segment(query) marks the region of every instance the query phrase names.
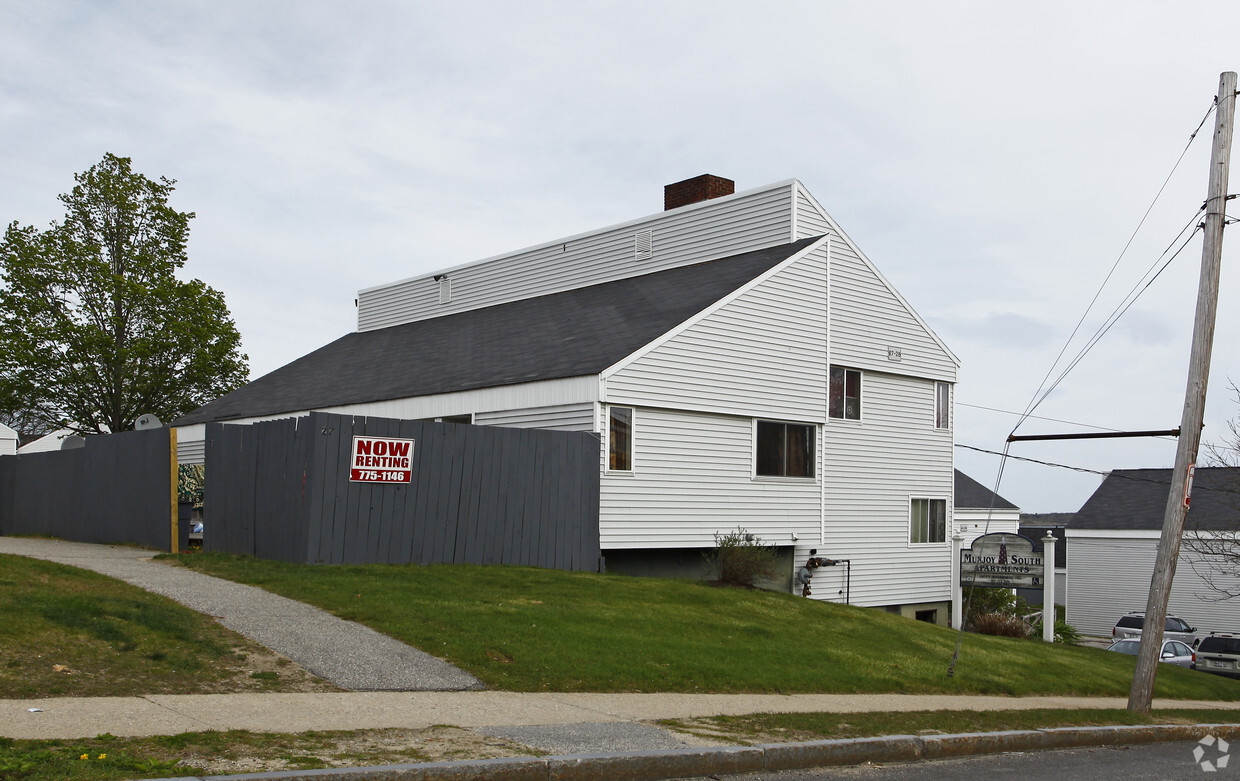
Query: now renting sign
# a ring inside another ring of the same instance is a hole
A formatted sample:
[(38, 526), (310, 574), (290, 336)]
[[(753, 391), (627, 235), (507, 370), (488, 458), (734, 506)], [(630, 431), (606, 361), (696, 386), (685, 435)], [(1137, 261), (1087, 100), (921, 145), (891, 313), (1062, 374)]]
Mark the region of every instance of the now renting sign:
[(350, 466), (350, 481), (355, 482), (384, 483), (411, 483), (414, 440), (380, 437), (354, 436)]

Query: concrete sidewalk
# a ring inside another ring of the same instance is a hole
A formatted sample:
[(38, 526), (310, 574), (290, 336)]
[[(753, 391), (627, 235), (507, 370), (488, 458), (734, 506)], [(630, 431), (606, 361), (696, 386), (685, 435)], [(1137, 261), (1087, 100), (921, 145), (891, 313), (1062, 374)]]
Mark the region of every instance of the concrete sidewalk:
[[(469, 692), (369, 692), (177, 695), (151, 695), (136, 697), (54, 698), (27, 700), (0, 700), (0, 737), (35, 739), (92, 737), (106, 732), (119, 736), (163, 735), (191, 731), (241, 729), (265, 732), (290, 732), (391, 728), (422, 729), (437, 725), (451, 725), (469, 729), (587, 724), (648, 723), (662, 719), (777, 712), (877, 712), (942, 710), (991, 711), (1051, 708), (1125, 708), (1124, 698), (1034, 697), (1021, 698), (955, 695), (839, 695), (526, 693), (473, 691)], [(1159, 701), (1154, 707), (1225, 709), (1240, 707), (1237, 703), (1205, 701)]]
[(0, 537), (0, 552), (31, 557), (96, 571), (174, 600), (194, 610), (210, 615), (223, 625), (291, 659), (310, 672), (346, 689), (357, 691), (452, 691), (484, 688), (474, 676), (446, 662), (357, 623), (339, 619), (315, 607), (255, 588), (150, 560), (154, 552), (133, 547), (90, 544), (38, 538)]

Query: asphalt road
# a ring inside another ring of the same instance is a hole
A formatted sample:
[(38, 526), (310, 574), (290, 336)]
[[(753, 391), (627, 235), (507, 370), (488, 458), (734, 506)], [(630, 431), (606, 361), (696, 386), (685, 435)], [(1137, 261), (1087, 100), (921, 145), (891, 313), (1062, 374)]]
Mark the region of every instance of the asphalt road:
[[(1211, 762), (1212, 771), (1205, 771), (1194, 757), (1195, 743), (1159, 743), (1121, 747), (1108, 747), (978, 756), (968, 758), (893, 765), (868, 765), (840, 768), (748, 774), (725, 777), (729, 781), (814, 781), (832, 779), (864, 779), (868, 781), (954, 781), (961, 778), (978, 779), (1010, 779), (1022, 781), (1107, 781), (1120, 778), (1126, 781), (1212, 781), (1224, 779), (1240, 779), (1240, 758), (1222, 768), (1217, 767), (1222, 756), (1217, 745), (1203, 748), (1202, 761)], [(1240, 744), (1228, 750), (1240, 756)]]

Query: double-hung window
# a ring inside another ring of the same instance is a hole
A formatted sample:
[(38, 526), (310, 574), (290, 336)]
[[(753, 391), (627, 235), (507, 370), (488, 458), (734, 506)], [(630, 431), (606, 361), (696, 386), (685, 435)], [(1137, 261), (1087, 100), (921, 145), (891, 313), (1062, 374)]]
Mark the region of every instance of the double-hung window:
[(829, 417), (839, 419), (860, 420), (861, 414), (861, 371), (834, 366), (830, 366), (829, 375)]
[(911, 498), (910, 503), (910, 534), (909, 541), (914, 544), (931, 543), (941, 543), (946, 541), (946, 499)]
[(814, 477), (814, 425), (758, 420), (756, 428), (756, 475), (770, 477)]
[(633, 409), (626, 407), (609, 407), (609, 421), (608, 438), (609, 460), (608, 468), (612, 471), (632, 471), (633, 467), (632, 447), (633, 441)]

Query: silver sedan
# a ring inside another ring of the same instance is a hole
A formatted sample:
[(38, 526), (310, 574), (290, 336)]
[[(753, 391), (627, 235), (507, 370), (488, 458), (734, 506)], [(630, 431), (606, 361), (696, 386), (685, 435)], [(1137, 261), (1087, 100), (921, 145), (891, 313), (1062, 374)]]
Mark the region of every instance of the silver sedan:
[[(1182, 667), (1193, 668), (1193, 651), (1188, 645), (1176, 640), (1164, 640), (1160, 657), (1160, 661)], [(1107, 650), (1135, 656), (1138, 652), (1140, 640), (1135, 638), (1117, 640)]]

